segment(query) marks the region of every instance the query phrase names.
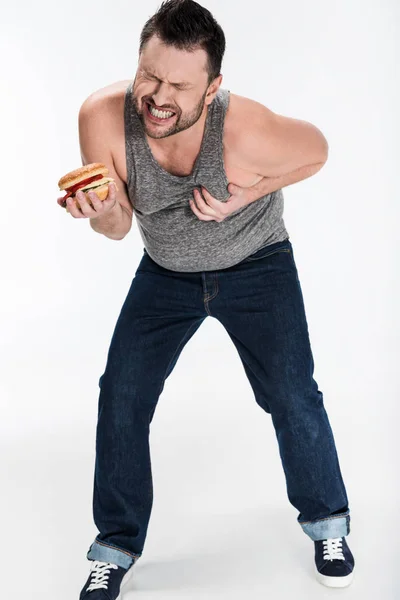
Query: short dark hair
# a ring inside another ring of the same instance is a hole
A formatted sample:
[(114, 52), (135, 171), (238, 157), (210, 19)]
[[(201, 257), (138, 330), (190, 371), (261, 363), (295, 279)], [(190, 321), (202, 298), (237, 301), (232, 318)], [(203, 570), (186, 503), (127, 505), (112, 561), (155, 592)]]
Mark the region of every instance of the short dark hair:
[(226, 45), (224, 31), (209, 11), (193, 0), (165, 0), (161, 5), (156, 13), (145, 23), (140, 36), (139, 54), (141, 54), (144, 47), (154, 35), (158, 36), (162, 42), (181, 50), (194, 51), (201, 47), (207, 54), (208, 86), (214, 79), (220, 75), (221, 67)]

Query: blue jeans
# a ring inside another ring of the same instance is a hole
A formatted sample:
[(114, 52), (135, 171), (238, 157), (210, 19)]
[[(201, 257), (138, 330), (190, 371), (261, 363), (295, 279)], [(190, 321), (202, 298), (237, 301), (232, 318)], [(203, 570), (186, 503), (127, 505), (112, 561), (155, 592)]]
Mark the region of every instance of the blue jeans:
[(235, 345), (258, 404), (272, 418), (287, 486), (288, 500), (299, 512), (297, 519), (305, 533), (313, 540), (344, 536), (350, 533), (350, 512), (332, 431), (323, 402), (323, 396), (313, 376), (314, 366), (301, 288), (291, 242), (286, 240), (269, 245), (232, 267), (216, 271), (188, 273), (168, 270), (155, 263), (145, 251), (119, 315), (109, 349), (105, 370), (99, 381), (100, 390), (98, 412), (93, 504), (94, 521), (99, 532), (86, 554), (89, 560), (108, 561), (127, 568), (142, 555), (152, 507), (153, 492), (149, 442), (149, 427), (166, 379), (172, 371), (185, 345), (208, 315), (221, 322)]

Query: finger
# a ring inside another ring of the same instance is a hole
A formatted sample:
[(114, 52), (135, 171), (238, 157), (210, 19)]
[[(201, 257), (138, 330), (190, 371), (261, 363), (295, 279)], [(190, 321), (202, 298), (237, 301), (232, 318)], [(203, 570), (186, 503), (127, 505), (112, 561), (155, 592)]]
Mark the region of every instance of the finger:
[(96, 212), (93, 207), (89, 204), (88, 199), (92, 200), (92, 196), (93, 192), (89, 192), (88, 194), (88, 198), (86, 197), (86, 193), (82, 192), (77, 192), (76, 197), (78, 201), (80, 206), (80, 210), (82, 211), (83, 215), (89, 218), (95, 216), (96, 216)]
[(108, 186), (108, 194), (106, 198), (107, 202), (108, 200), (112, 201), (110, 203), (112, 204), (116, 199), (116, 188), (115, 183), (110, 183)]
[(104, 209), (103, 205), (105, 201), (100, 200), (100, 199), (95, 192), (91, 191), (89, 193), (88, 191), (88, 196), (92, 204), (92, 208), (89, 202), (88, 201), (89, 209), (91, 209), (93, 213), (93, 214), (87, 216), (93, 217), (97, 216), (104, 211)]
[(232, 197), (228, 198), (228, 200), (224, 201), (220, 201), (216, 199), (201, 185), (202, 192), (206, 199), (208, 204), (212, 207), (216, 215), (222, 220), (230, 214), (232, 204), (227, 204), (232, 202)]
[(105, 211), (109, 211), (110, 210), (116, 205), (117, 201), (116, 198), (113, 202), (111, 199), (108, 198), (102, 202)]
[(64, 197), (66, 196), (57, 198), (57, 203), (61, 206), (63, 206), (64, 201)]
[(206, 189), (202, 185), (201, 187), (203, 194), (207, 197), (205, 201), (200, 192), (197, 196), (203, 204), (199, 207), (200, 211), (204, 205), (203, 209), (206, 214), (212, 215), (217, 222), (221, 222), (225, 217), (224, 204), (212, 197)]
[(189, 200), (191, 208), (194, 213), (200, 220), (209, 221), (216, 220), (212, 217), (210, 216), (208, 216), (199, 211), (194, 200)]
[(106, 198), (103, 202), (105, 209), (107, 210), (111, 208), (115, 205), (117, 201), (115, 184), (109, 184), (109, 189), (108, 194)]
[(208, 214), (212, 214), (215, 218), (216, 221), (220, 222), (225, 216), (224, 203), (215, 199), (202, 185), (201, 187), (204, 198), (203, 201), (208, 208)]
[[(115, 205), (117, 201), (116, 194), (116, 187), (114, 183), (110, 183), (108, 187), (108, 192), (106, 198), (102, 201), (95, 193), (94, 197), (95, 199), (93, 203), (97, 213), (107, 212), (112, 209)], [(93, 202), (93, 196), (90, 196), (90, 197)]]
[(199, 197), (200, 209), (206, 214), (212, 216), (214, 221), (221, 222), (225, 219), (226, 215), (225, 204), (215, 199), (201, 186), (201, 188), (205, 194), (209, 198), (209, 202), (213, 204), (215, 208), (212, 208), (201, 196), (199, 192), (196, 194), (196, 201)]
[(201, 185), (202, 196), (203, 194), (206, 203), (217, 213), (222, 203), (216, 199), (209, 193), (207, 189), (202, 186)]
[(229, 183), (227, 188), (229, 193), (232, 195), (238, 194), (242, 189), (241, 187), (236, 185), (232, 183)]
[(68, 212), (75, 218), (84, 218), (84, 216), (78, 207), (77, 207), (75, 199), (71, 197), (69, 197), (67, 201)]
[(210, 207), (208, 205), (202, 197), (199, 191), (200, 190), (195, 189), (194, 192), (195, 201), (198, 208), (203, 214), (215, 217), (216, 215), (215, 211)]
[(100, 203), (104, 206), (102, 206), (102, 210), (105, 212), (108, 212), (112, 210), (116, 204), (117, 202), (117, 200), (112, 201), (112, 200), (108, 198)]

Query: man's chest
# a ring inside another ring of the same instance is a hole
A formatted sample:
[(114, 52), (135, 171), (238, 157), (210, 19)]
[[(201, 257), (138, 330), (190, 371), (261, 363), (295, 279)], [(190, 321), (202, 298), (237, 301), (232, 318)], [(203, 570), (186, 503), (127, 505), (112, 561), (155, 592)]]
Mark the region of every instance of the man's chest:
[[(197, 152), (183, 151), (173, 154), (167, 154), (160, 152), (155, 148), (151, 148), (152, 154), (159, 165), (167, 172), (177, 176), (187, 176), (191, 174), (194, 168), (200, 149)], [(235, 157), (227, 148), (223, 148), (223, 158), (225, 170), (228, 181), (233, 183), (242, 187), (250, 187), (259, 181), (262, 177), (256, 174), (239, 168), (235, 162)]]
[[(173, 155), (165, 155), (153, 149), (152, 152), (154, 158), (163, 169), (173, 175), (184, 177), (190, 175), (193, 170), (198, 154), (185, 152)], [(226, 176), (229, 182), (242, 187), (250, 187), (260, 181), (264, 176), (241, 168), (237, 164), (237, 154), (224, 147), (223, 152), (223, 158)], [(121, 138), (115, 142), (113, 149), (114, 161), (117, 172), (123, 181), (127, 183), (127, 171), (125, 147), (125, 140), (122, 134)]]
[[(223, 159), (226, 176), (229, 182), (242, 187), (250, 187), (263, 179), (263, 176), (247, 169), (240, 168), (240, 149), (235, 146), (234, 140), (237, 136), (233, 135), (234, 127), (234, 116), (228, 113), (225, 120), (225, 126), (223, 132)], [(158, 164), (167, 172), (173, 175), (185, 177), (191, 174), (195, 165), (200, 149), (200, 143), (198, 148), (181, 148), (173, 153), (166, 153), (162, 151), (154, 144), (151, 148), (151, 153)], [(123, 117), (123, 112), (121, 109), (112, 137), (112, 153), (116, 170), (121, 179), (126, 183), (128, 178), (127, 176), (126, 145)]]

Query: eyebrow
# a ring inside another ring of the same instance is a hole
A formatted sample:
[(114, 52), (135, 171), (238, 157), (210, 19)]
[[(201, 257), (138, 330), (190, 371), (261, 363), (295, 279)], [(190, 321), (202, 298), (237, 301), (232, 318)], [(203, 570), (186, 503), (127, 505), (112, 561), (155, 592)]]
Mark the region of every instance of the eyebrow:
[[(185, 86), (189, 85), (189, 86), (193, 84), (190, 82), (184, 81), (180, 81), (182, 82), (170, 82), (171, 85), (176, 86), (180, 86), (185, 85)], [(153, 77), (158, 81), (161, 81), (154, 73), (146, 69), (143, 69), (144, 72), (149, 75)]]

